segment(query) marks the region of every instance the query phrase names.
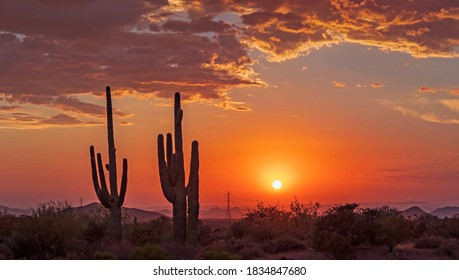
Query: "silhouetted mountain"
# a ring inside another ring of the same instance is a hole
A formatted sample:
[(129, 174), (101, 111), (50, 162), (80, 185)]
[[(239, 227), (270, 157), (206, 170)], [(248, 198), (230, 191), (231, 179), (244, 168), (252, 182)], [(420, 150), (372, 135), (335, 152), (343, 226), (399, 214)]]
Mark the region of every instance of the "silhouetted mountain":
[(430, 215), (425, 211), (421, 209), (421, 208), (417, 206), (414, 206), (400, 212), (406, 218), (415, 219), (424, 215)]
[(459, 216), (459, 207), (453, 207), (447, 206), (449, 207), (443, 207), (433, 210), (435, 211), (430, 212), (430, 214), (434, 215), (440, 218), (451, 217)]
[[(164, 215), (160, 213), (156, 212), (139, 209), (135, 208), (131, 208), (123, 207), (122, 214), (124, 221), (128, 223), (133, 223), (135, 219), (140, 223), (145, 223), (159, 218)], [(69, 209), (71, 211), (76, 214), (91, 214), (104, 213), (109, 211), (103, 207), (100, 203), (94, 202), (87, 205), (76, 207)]]
[(14, 208), (12, 208), (0, 205), (0, 213), (4, 213), (16, 216), (26, 215), (30, 214), (29, 211), (29, 210)]

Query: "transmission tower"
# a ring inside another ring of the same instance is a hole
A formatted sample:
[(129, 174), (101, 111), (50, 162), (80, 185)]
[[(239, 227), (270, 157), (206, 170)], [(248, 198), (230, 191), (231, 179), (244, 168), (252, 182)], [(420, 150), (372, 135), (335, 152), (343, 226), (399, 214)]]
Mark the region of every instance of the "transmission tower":
[(232, 197), (230, 192), (228, 191), (226, 194), (226, 219), (230, 221), (231, 221), (231, 197)]

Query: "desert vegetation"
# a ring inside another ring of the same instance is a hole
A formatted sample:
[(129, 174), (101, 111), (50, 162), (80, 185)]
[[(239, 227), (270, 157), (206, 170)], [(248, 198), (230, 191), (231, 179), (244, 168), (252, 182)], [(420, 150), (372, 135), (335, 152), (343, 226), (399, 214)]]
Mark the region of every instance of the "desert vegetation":
[(304, 204), (295, 199), (287, 210), (275, 205), (266, 205), (260, 202), (240, 219), (232, 221), (216, 220), (199, 220), (197, 247), (183, 246), (174, 241), (173, 219), (164, 216), (146, 223), (128, 223), (122, 216), (122, 241), (114, 244), (106, 230), (110, 223), (110, 212), (106, 209), (86, 214), (78, 214), (73, 211), (70, 204), (65, 202), (50, 202), (40, 204), (27, 215), (18, 217), (2, 213), (0, 217), (0, 259), (455, 259), (459, 258), (459, 218), (447, 218), (441, 219), (428, 215), (405, 219), (398, 210), (389, 207), (371, 208), (362, 208), (357, 204), (352, 203), (332, 206), (320, 214), (320, 204), (314, 203)]

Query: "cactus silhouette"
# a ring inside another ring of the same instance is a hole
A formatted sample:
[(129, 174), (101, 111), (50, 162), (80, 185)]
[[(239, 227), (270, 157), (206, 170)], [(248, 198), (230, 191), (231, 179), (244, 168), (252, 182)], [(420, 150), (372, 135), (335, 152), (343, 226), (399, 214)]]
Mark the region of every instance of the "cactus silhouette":
[[(161, 186), (165, 197), (173, 206), (173, 221), (174, 239), (176, 243), (183, 244), (186, 242), (188, 246), (195, 247), (198, 241), (199, 192), (199, 159), (198, 142), (193, 140), (192, 145), (190, 171), (188, 185), (185, 187), (185, 176), (182, 137), (182, 123), (183, 113), (180, 102), (180, 94), (176, 92), (174, 102), (174, 135), (175, 153), (173, 150), (172, 135), (168, 133), (166, 143), (166, 155), (164, 149), (164, 138), (161, 133), (158, 137), (158, 162)], [(187, 221), (187, 203), (188, 205), (188, 224)]]
[(116, 151), (114, 141), (113, 121), (111, 95), (110, 87), (107, 85), (106, 90), (107, 118), (108, 144), (109, 162), (105, 166), (109, 173), (109, 185), (110, 189), (107, 188), (101, 154), (97, 152), (97, 167), (95, 157), (94, 146), (90, 146), (90, 154), (93, 184), (97, 196), (101, 204), (110, 211), (110, 218), (108, 223), (107, 232), (115, 241), (121, 241), (121, 208), (124, 203), (124, 201), (127, 189), (127, 174), (128, 166), (126, 157), (123, 160), (123, 167), (121, 184), (119, 193), (118, 194), (117, 182), (116, 159)]

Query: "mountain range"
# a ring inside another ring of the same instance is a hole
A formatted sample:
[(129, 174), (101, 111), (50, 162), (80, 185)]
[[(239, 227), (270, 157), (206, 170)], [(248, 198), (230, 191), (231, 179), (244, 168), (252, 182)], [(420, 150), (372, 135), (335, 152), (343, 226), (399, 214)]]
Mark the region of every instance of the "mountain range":
[[(137, 220), (137, 222), (147, 222), (163, 216), (171, 217), (173, 212), (169, 209), (164, 209), (153, 211), (146, 210), (135, 208), (124, 207), (124, 217), (127, 223)], [(413, 206), (402, 211), (401, 212), (404, 217), (409, 218), (413, 218), (428, 214), (436, 216), (440, 218), (451, 217), (455, 217), (459, 216), (459, 207), (452, 207), (450, 206), (438, 208), (430, 212), (427, 212), (417, 206)], [(99, 203), (95, 202), (86, 205), (70, 208), (70, 211), (79, 214), (93, 214), (102, 213), (106, 211)], [(200, 210), (200, 219), (227, 219), (227, 210), (219, 207), (214, 207), (206, 210)], [(16, 216), (29, 215), (31, 210), (15, 208), (12, 208), (0, 205), (0, 213), (10, 214)], [(231, 210), (231, 219), (240, 219), (248, 210), (248, 208), (233, 207)]]

